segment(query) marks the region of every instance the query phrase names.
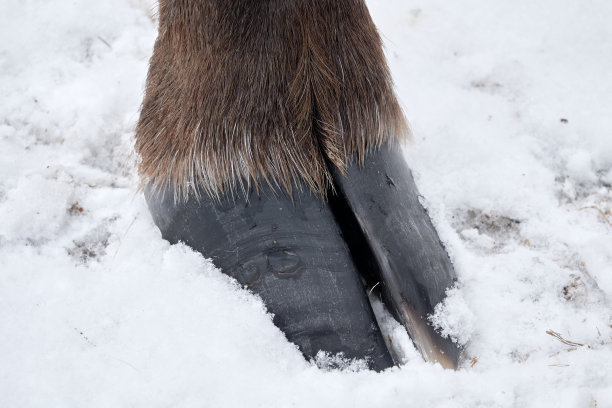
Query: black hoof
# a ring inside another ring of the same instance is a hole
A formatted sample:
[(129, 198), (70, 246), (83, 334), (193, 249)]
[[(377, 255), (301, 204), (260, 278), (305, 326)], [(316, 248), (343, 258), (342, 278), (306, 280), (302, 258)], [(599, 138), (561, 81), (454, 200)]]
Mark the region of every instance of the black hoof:
[(293, 201), (285, 195), (273, 193), (269, 188), (263, 187), (258, 194), (251, 192), (246, 199), (240, 196), (216, 202), (204, 195), (198, 200), (192, 198), (185, 203), (175, 204), (171, 191), (163, 196), (146, 191), (147, 200), (152, 214), (164, 237), (172, 243), (181, 241), (210, 258), (225, 273), (233, 277), (242, 285), (260, 296), (274, 317), (273, 321), (302, 352), (306, 358), (312, 358), (321, 350), (334, 354), (343, 353), (346, 358), (367, 359), (370, 368), (380, 371), (393, 365), (369, 302), (360, 276), (328, 204), (308, 192), (294, 193)]
[(415, 345), (427, 361), (438, 362), (446, 368), (456, 368), (459, 360), (460, 350), (450, 339), (441, 337), (427, 321), (427, 317), (433, 313), (435, 305), (444, 299), (446, 290), (452, 286), (456, 279), (454, 270), (446, 251), (441, 243), (428, 215), (418, 200), (418, 192), (409, 169), (398, 148), (385, 147), (367, 156), (363, 165), (351, 164), (343, 176), (336, 168), (333, 172), (334, 180), (338, 195), (335, 208), (339, 223), (355, 241), (351, 246), (358, 248), (361, 259), (358, 263), (369, 267), (368, 276), (375, 282), (380, 282), (384, 302), (394, 315), (406, 328)]
[(364, 165), (351, 164), (343, 175), (336, 169), (332, 169), (336, 191), (326, 202), (308, 192), (295, 192), (292, 199), (265, 186), (257, 193), (251, 191), (246, 198), (239, 195), (216, 201), (203, 194), (200, 199), (190, 198), (186, 203), (175, 203), (171, 190), (163, 196), (146, 191), (148, 204), (163, 237), (173, 243), (181, 241), (211, 258), (216, 265), (242, 285), (260, 296), (274, 317), (274, 322), (307, 358), (313, 358), (321, 350), (332, 354), (341, 353), (348, 358), (366, 359), (372, 369), (381, 370), (394, 365), (368, 301), (364, 285), (380, 284), (383, 300), (392, 313), (405, 327), (425, 360), (439, 363), (446, 368), (457, 368), (460, 351), (452, 341), (441, 337), (426, 320), (456, 280), (452, 265), (426, 212), (418, 201), (418, 193), (409, 169), (400, 153), (385, 147), (367, 156)]

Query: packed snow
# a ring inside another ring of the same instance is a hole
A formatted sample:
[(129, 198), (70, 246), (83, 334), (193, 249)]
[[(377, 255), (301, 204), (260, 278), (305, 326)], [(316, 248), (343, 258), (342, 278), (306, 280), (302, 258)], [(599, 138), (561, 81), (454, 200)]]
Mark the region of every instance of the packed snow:
[(5, 407), (289, 407), (612, 407), (612, 23), (612, 2), (569, 0), (463, 1), (371, 0), (367, 3), (383, 37), (398, 93), (414, 132), (406, 154), (427, 207), (455, 265), (460, 282), (431, 318), (432, 323), (465, 347), (465, 360), (457, 372), (423, 362), (399, 326), (387, 318), (385, 325), (403, 347), (404, 365), (379, 373), (366, 371), (355, 361), (343, 370), (325, 370), (306, 360), (275, 326), (260, 300), (217, 270), (210, 261), (183, 245), (169, 245), (154, 225), (138, 186), (133, 139), (150, 54), (157, 30), (154, 0), (3, 0), (0, 24), (0, 293), (0, 406)]

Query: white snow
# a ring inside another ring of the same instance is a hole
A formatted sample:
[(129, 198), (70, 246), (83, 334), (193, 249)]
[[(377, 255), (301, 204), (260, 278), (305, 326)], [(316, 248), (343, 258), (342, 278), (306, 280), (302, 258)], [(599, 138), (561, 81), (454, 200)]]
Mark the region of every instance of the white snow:
[[(405, 365), (380, 373), (359, 370), (325, 371), (306, 361), (273, 324), (262, 303), (189, 248), (165, 242), (154, 225), (138, 188), (133, 134), (156, 28), (154, 0), (70, 0), (4, 0), (0, 21), (0, 315), (0, 407), (157, 407), (336, 406), (357, 407), (612, 407), (612, 41), (612, 3), (604, 0), (517, 1), (371, 0), (367, 2), (383, 36), (399, 95), (413, 128), (414, 140), (405, 150), (425, 202), (455, 264), (461, 282), (431, 319), (442, 331), (465, 345), (466, 361), (456, 373), (423, 362), (393, 323), (386, 323), (404, 348)], [(546, 333), (549, 329), (582, 346), (571, 346)]]

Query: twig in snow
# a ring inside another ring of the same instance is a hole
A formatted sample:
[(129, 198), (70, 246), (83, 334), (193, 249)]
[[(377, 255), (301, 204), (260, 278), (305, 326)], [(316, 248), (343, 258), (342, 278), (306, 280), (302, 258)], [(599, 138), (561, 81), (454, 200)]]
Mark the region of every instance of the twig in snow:
[(103, 38), (99, 35), (97, 35), (97, 38), (107, 46), (108, 48), (112, 50), (112, 46)]
[(575, 347), (581, 347), (585, 345), (583, 344), (571, 341), (565, 339), (558, 333), (554, 331), (550, 330), (549, 330), (545, 333), (552, 336), (559, 340), (561, 342), (567, 345)]

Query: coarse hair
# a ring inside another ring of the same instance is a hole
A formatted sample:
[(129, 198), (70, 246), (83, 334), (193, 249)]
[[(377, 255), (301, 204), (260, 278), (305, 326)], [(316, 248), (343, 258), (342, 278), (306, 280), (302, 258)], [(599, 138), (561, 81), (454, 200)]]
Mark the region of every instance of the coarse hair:
[(150, 64), (144, 99), (136, 132), (136, 150), (140, 156), (139, 172), (142, 180), (156, 191), (172, 190), (176, 200), (182, 200), (201, 191), (217, 198), (266, 183), (291, 193), (292, 188), (304, 186), (323, 197), (333, 183), (327, 163), (335, 164), (341, 171), (353, 160), (363, 161), (366, 154), (386, 142), (393, 142), (408, 135), (408, 127), (394, 92), (380, 37), (363, 0), (159, 0), (159, 30)]

